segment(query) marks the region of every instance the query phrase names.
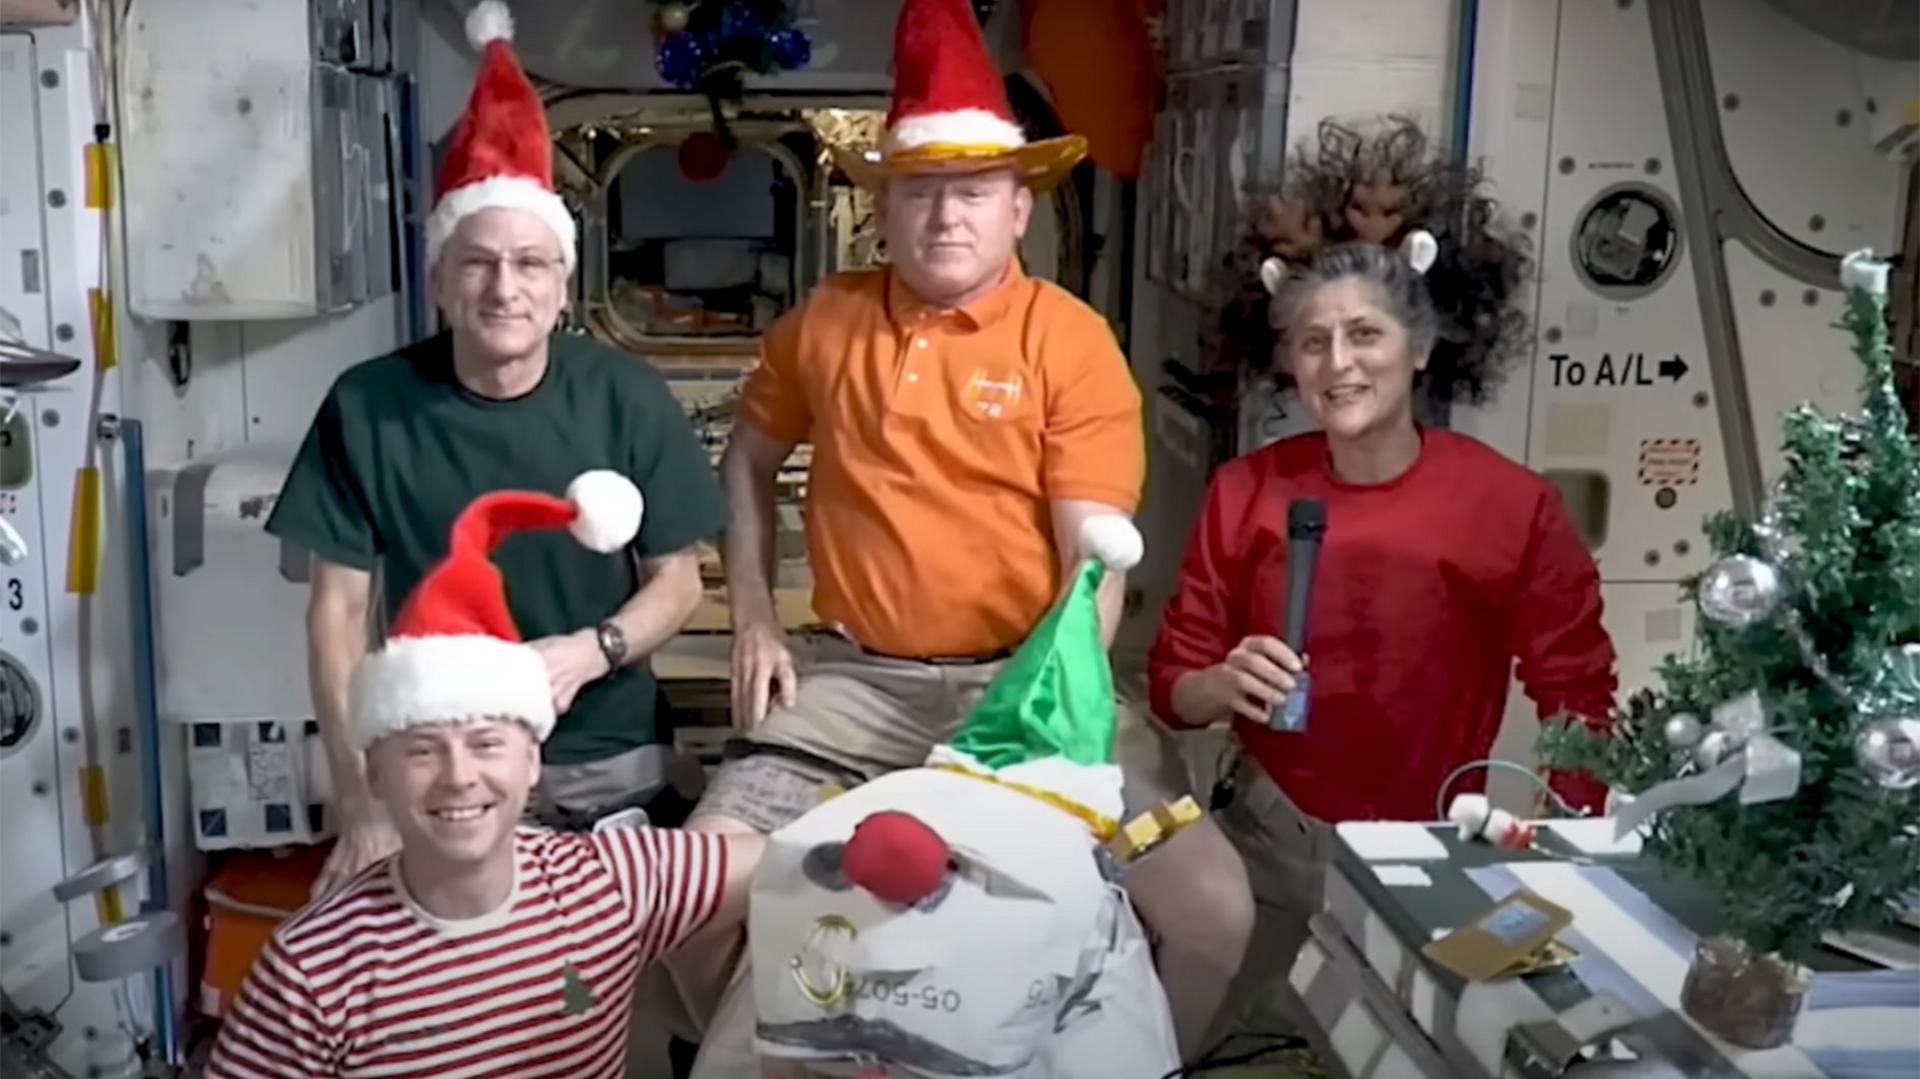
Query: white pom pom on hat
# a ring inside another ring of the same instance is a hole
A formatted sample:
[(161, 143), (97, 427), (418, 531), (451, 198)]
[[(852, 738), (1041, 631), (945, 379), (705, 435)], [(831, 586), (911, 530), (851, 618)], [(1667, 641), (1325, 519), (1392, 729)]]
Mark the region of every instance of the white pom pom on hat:
[(1078, 538), (1078, 549), (1087, 557), (1098, 559), (1110, 570), (1124, 571), (1138, 564), (1144, 555), (1144, 541), (1136, 526), (1127, 517), (1117, 514), (1103, 514), (1086, 518), (1081, 525)]
[(482, 49), (491, 42), (497, 40), (512, 41), (514, 33), (514, 21), (507, 4), (502, 0), (483, 0), (468, 13), (465, 22), (466, 35), (471, 45), (476, 49)]
[(569, 526), (570, 533), (584, 546), (599, 553), (611, 553), (625, 547), (637, 536), (644, 509), (644, 499), (638, 488), (625, 476), (610, 470), (592, 470), (577, 476), (568, 486), (566, 496), (578, 512)]

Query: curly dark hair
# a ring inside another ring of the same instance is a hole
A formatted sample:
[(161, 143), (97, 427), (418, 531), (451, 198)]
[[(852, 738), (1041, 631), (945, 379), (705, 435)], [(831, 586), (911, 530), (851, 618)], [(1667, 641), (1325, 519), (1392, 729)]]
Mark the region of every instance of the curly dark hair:
[(1414, 229), (1426, 229), (1438, 241), (1438, 257), (1424, 278), (1439, 319), (1438, 334), (1425, 375), (1429, 394), (1447, 401), (1483, 403), (1491, 398), (1528, 343), (1528, 319), (1513, 303), (1533, 267), (1526, 237), (1497, 227), (1497, 204), (1483, 192), (1484, 176), (1478, 168), (1431, 154), (1428, 139), (1413, 119), (1395, 116), (1370, 139), (1331, 119), (1320, 123), (1316, 148), (1300, 145), (1278, 190), (1255, 193), (1248, 203), (1240, 241), (1226, 259), (1227, 282), (1218, 322), (1219, 346), (1233, 363), (1289, 381), (1272, 363), (1283, 337), (1273, 324), (1273, 303), (1260, 278), (1260, 265), (1274, 255), (1299, 268), (1328, 248), (1359, 242), (1395, 247)]

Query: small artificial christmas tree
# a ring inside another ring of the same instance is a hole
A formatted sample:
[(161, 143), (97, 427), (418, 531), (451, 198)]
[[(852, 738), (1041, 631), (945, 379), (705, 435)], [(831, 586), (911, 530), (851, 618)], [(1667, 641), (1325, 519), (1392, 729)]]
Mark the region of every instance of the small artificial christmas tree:
[(1835, 420), (1803, 404), (1785, 417), (1785, 468), (1758, 522), (1721, 513), (1707, 525), (1717, 561), (1688, 587), (1702, 614), (1695, 649), (1662, 663), (1662, 689), (1641, 693), (1606, 732), (1575, 724), (1549, 726), (1542, 734), (1541, 757), (1557, 768), (1587, 770), (1633, 800), (1618, 813), (1622, 830), (1650, 819), (1647, 851), (1718, 896), (1726, 935), (1703, 941), (1682, 999), (1690, 1015), (1730, 1041), (1762, 1047), (1787, 1040), (1808, 980), (1803, 965), (1825, 934), (1888, 924), (1920, 889), (1920, 459), (1893, 386), (1886, 313), (1887, 266), (1860, 252), (1842, 262), (1846, 327), (1865, 375), (1863, 409)]

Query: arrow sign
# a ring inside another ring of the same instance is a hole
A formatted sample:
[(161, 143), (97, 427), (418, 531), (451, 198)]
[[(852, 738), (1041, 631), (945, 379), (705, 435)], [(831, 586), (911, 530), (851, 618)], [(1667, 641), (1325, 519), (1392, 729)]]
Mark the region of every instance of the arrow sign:
[(1658, 365), (1658, 374), (1662, 377), (1677, 383), (1688, 371), (1688, 365), (1677, 355), (1672, 358), (1660, 361)]

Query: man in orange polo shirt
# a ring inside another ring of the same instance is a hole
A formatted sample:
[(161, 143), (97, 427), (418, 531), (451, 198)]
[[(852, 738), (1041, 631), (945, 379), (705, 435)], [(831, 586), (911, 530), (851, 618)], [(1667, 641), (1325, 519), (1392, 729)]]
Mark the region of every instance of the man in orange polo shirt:
[[(834, 276), (767, 332), (759, 366), (747, 381), (722, 469), (732, 514), (725, 552), (733, 624), (733, 714), (755, 752), (728, 762), (714, 778), (689, 826), (713, 830), (773, 830), (817, 802), (819, 788), (921, 763), (930, 747), (946, 737), (1064, 586), (1079, 525), (1086, 516), (1134, 511), (1144, 476), (1141, 396), (1105, 319), (1070, 293), (1022, 273), (1015, 254), (1038, 190), (1057, 182), (1085, 151), (1078, 136), (1027, 144), (1011, 118), (1000, 81), (966, 68), (991, 65), (981, 44), (912, 53), (917, 17), (966, 4), (943, 1), (905, 6), (896, 43), (897, 95), (880, 155), (845, 154), (848, 173), (877, 187), (891, 268)], [(814, 448), (806, 511), (815, 610), (835, 631), (800, 665), (782, 632), (771, 593), (774, 484), (783, 463), (801, 441)], [(1103, 627), (1111, 639), (1122, 587), (1116, 574), (1102, 592)]]
[[(852, 786), (883, 773), (924, 763), (930, 749), (952, 735), (1008, 657), (1070, 582), (1080, 523), (1089, 516), (1135, 511), (1144, 479), (1141, 396), (1105, 319), (1070, 293), (1024, 274), (1015, 255), (1036, 195), (1061, 179), (1086, 151), (1076, 135), (1029, 144), (1016, 124), (966, 0), (907, 0), (895, 33), (895, 100), (879, 152), (841, 154), (841, 168), (880, 193), (880, 224), (892, 267), (832, 277), (767, 331), (759, 367), (748, 377), (722, 468), (732, 514), (724, 551), (733, 622), (732, 706), (743, 749), (717, 771), (686, 827), (715, 832), (771, 832), (817, 804), (827, 785)], [(784, 461), (802, 441), (814, 446), (806, 518), (816, 613), (834, 629), (799, 660), (783, 634), (772, 596), (775, 480)], [(719, 1063), (712, 1052), (737, 1036), (735, 1017), (716, 1019), (695, 1076), (742, 1074), (745, 1061)], [(1099, 594), (1103, 636), (1109, 643), (1119, 615), (1122, 581), (1112, 573)], [(682, 966), (682, 988), (691, 1000), (713, 999), (714, 985), (698, 986)]]

